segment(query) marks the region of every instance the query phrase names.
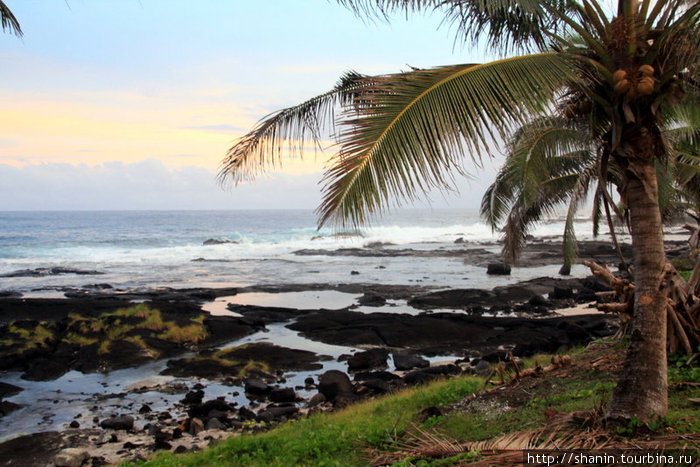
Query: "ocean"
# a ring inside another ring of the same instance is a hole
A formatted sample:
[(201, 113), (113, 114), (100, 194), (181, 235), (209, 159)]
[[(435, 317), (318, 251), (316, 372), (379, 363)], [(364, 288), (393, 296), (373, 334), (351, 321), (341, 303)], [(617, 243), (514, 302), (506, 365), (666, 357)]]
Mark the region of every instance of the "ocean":
[[(366, 283), (434, 285), (448, 287), (485, 287), (556, 273), (557, 266), (516, 269), (510, 278), (486, 278), (483, 267), (467, 264), (458, 257), (435, 257), (416, 266), (417, 258), (409, 256), (365, 257), (321, 254), (299, 255), (294, 252), (307, 249), (330, 251), (345, 248), (361, 248), (380, 241), (388, 249), (414, 249), (425, 250), (483, 248), (496, 252), (500, 249), (496, 243), (500, 235), (480, 220), (477, 213), (460, 210), (403, 209), (393, 212), (371, 225), (354, 232), (340, 232), (331, 228), (316, 229), (316, 215), (310, 210), (153, 211), (0, 212), (0, 291), (18, 291), (29, 297), (60, 297), (65, 289), (100, 284), (126, 289), (162, 287), (239, 287), (252, 285), (324, 283)], [(553, 220), (537, 226), (532, 234), (543, 236), (560, 235), (563, 230), (563, 220)], [(96, 274), (47, 274), (47, 269), (58, 267)], [(203, 245), (209, 239), (232, 242), (212, 245)], [(35, 271), (32, 275), (16, 273), (25, 270)], [(591, 227), (577, 229), (584, 235)], [(461, 237), (466, 243), (454, 244)]]
[[(456, 210), (400, 210), (357, 232), (337, 232), (331, 229), (316, 230), (316, 217), (311, 210), (68, 212), (0, 212), (0, 292), (15, 291), (26, 297), (63, 297), (66, 290), (104, 284), (119, 289), (137, 289), (201, 287), (239, 287), (253, 285), (363, 283), (465, 288), (490, 288), (542, 276), (556, 276), (559, 265), (514, 268), (511, 276), (487, 276), (484, 265), (467, 264), (456, 250), (479, 248), (498, 253), (500, 233), (491, 231), (475, 213)], [(25, 389), (8, 400), (23, 407), (4, 417), (0, 429), (0, 441), (25, 433), (62, 429), (78, 417), (84, 425), (90, 417), (106, 418), (113, 413), (133, 413), (132, 408), (146, 403), (156, 411), (173, 411), (183, 394), (166, 394), (156, 391), (134, 392), (129, 388), (181, 382), (190, 386), (200, 380), (160, 375), (168, 360), (157, 360), (142, 366), (103, 373), (83, 374), (73, 370), (52, 381), (26, 381), (18, 371), (0, 373), (2, 381)], [(227, 315), (226, 303), (306, 308), (342, 308), (356, 303), (360, 295), (310, 287), (310, 291), (279, 293), (243, 293), (202, 304), (203, 309)], [(287, 323), (274, 323), (258, 333), (224, 344), (224, 348), (258, 341), (311, 351), (330, 356), (319, 371), (285, 373), (288, 386), (303, 387), (305, 379), (331, 369), (347, 370), (338, 357), (360, 349), (312, 341), (285, 327)], [(216, 381), (204, 381), (207, 400), (222, 396), (243, 406), (250, 403), (240, 386), (228, 386)], [(419, 313), (403, 300), (390, 300), (390, 307), (356, 307), (361, 312)], [(554, 220), (538, 225), (532, 233), (539, 236), (561, 236), (563, 220)], [(369, 250), (378, 241), (389, 254), (383, 256), (336, 254), (339, 249)], [(425, 256), (392, 254), (403, 249), (445, 253)], [(455, 355), (430, 356), (430, 361), (453, 360)], [(587, 275), (585, 267), (576, 265), (572, 275)], [(578, 226), (583, 238), (591, 227), (587, 224)], [(203, 245), (209, 239), (232, 242), (212, 245)], [(49, 274), (51, 268), (64, 268), (61, 274)], [(301, 250), (315, 250), (303, 255), (295, 253)], [(305, 397), (311, 394), (303, 389), (298, 392)]]

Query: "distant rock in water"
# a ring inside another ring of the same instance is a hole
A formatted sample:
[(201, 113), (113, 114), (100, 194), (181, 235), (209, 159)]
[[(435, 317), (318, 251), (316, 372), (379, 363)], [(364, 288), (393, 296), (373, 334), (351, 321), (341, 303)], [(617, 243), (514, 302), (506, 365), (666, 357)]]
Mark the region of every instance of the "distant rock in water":
[(365, 236), (359, 232), (338, 232), (338, 233), (327, 235), (318, 235), (311, 238), (312, 241), (317, 240), (328, 238), (338, 239), (349, 238), (362, 238)]
[(391, 242), (385, 242), (378, 241), (374, 242), (371, 242), (364, 245), (364, 248), (383, 248), (387, 246), (394, 246), (395, 244)]
[(364, 306), (380, 307), (385, 305), (387, 301), (384, 297), (377, 294), (373, 292), (367, 292), (358, 299), (358, 304)]
[(208, 239), (203, 242), (203, 246), (217, 245), (224, 244), (238, 244), (239, 242), (231, 240), (229, 240), (223, 239), (225, 240), (211, 238), (209, 239)]
[(503, 263), (489, 263), (487, 266), (487, 275), (511, 275), (511, 266), (507, 264)]
[(101, 275), (105, 273), (92, 270), (82, 270), (73, 268), (61, 267), (52, 267), (50, 268), (40, 268), (19, 270), (0, 275), (0, 277), (6, 278), (23, 277), (37, 277), (69, 274), (84, 275)]

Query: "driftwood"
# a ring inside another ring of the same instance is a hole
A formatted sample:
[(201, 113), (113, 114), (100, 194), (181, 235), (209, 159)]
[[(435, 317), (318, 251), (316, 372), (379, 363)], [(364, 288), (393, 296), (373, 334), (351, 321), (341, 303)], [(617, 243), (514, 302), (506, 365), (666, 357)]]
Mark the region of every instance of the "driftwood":
[[(689, 355), (693, 354), (694, 349), (700, 346), (700, 300), (692, 282), (686, 282), (678, 273), (672, 264), (667, 263), (664, 269), (663, 280), (659, 287), (667, 287), (669, 291), (666, 310), (668, 323), (667, 330), (668, 349), (670, 354), (682, 351)], [(627, 332), (634, 313), (634, 285), (627, 280), (617, 277), (606, 267), (590, 261), (583, 261), (594, 275), (610, 286), (613, 292), (603, 292), (596, 294), (598, 301), (596, 305), (597, 309), (604, 312), (617, 314), (621, 319), (620, 334)], [(696, 271), (700, 271), (700, 256), (696, 265)], [(697, 230), (694, 237), (697, 243)]]

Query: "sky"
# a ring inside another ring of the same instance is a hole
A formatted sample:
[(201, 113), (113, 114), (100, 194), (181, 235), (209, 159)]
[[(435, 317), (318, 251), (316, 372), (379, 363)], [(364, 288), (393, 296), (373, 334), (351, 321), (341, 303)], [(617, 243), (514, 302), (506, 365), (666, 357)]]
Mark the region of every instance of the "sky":
[[(312, 209), (320, 203), (322, 167), (333, 151), (306, 154), (303, 160), (286, 160), (281, 170), (258, 178), (255, 182), (223, 190), (215, 177), (227, 149), (268, 113), (298, 103), (330, 89), (344, 72), (351, 70), (367, 74), (388, 73), (419, 67), (485, 61), (482, 51), (454, 43), (454, 30), (442, 25), (440, 15), (421, 14), (395, 17), (389, 23), (364, 21), (332, 0), (186, 0), (4, 0), (20, 22), (25, 37), (0, 34), (0, 210), (257, 209), (284, 208)], [(417, 206), (476, 208), (498, 165), (498, 159), (472, 171), (473, 179), (457, 178), (459, 193), (433, 193)]]

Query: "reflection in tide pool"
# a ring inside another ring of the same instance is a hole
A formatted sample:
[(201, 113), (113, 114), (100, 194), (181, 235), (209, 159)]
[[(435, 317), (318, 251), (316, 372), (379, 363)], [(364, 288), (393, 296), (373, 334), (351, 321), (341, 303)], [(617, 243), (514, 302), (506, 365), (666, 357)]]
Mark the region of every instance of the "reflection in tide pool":
[(202, 305), (202, 310), (218, 316), (241, 316), (227, 308), (229, 304), (240, 305), (249, 305), (265, 307), (275, 307), (299, 309), (324, 309), (335, 310), (347, 308), (355, 304), (360, 295), (328, 290), (324, 291), (313, 291), (270, 293), (255, 292), (219, 297), (215, 300)]
[(271, 293), (243, 293), (229, 297), (230, 303), (240, 305), (250, 305), (270, 307), (279, 307), (301, 309), (329, 309), (334, 310), (346, 308), (354, 304), (360, 295), (330, 290), (323, 291), (314, 291)]

